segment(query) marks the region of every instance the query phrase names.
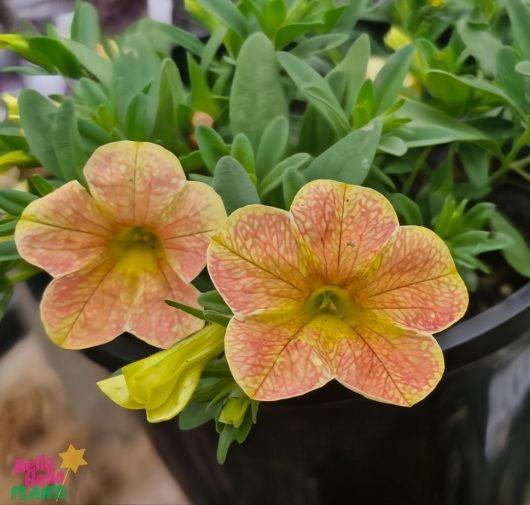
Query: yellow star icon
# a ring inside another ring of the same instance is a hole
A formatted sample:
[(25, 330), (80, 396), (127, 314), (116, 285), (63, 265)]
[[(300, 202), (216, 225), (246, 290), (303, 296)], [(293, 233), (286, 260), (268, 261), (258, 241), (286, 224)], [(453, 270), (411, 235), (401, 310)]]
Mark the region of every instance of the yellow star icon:
[(87, 461), (83, 457), (85, 449), (76, 449), (71, 443), (66, 451), (58, 454), (62, 459), (62, 463), (60, 468), (66, 468), (73, 471), (75, 473), (77, 473), (79, 466), (88, 465)]

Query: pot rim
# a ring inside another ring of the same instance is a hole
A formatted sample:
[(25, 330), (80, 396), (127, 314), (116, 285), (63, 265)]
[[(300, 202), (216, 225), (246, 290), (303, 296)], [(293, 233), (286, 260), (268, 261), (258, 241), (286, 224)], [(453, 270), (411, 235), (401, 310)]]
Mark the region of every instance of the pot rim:
[[(447, 356), (454, 356), (455, 352), (465, 348), (468, 359), (458, 359), (460, 365), (500, 349), (520, 336), (520, 332), (513, 331), (500, 334), (500, 330), (514, 323), (518, 327), (523, 314), (530, 309), (530, 282), (527, 283), (504, 300), (471, 318), (462, 321), (434, 336)], [(529, 327), (527, 322), (525, 328)]]

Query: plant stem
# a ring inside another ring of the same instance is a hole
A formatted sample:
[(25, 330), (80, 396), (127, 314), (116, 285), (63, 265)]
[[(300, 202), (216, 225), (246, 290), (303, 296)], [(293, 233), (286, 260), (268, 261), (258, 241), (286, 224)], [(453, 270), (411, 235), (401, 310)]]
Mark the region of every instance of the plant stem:
[(418, 157), (415, 162), (413, 168), (412, 172), (410, 173), (403, 186), (403, 194), (408, 195), (412, 187), (417, 176), (423, 167), (433, 147), (426, 147)]

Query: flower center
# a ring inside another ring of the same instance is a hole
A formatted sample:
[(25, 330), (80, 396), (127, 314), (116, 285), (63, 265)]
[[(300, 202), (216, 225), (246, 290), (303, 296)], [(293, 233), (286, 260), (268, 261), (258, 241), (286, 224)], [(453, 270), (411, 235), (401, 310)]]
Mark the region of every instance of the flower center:
[(163, 256), (163, 249), (160, 241), (156, 234), (149, 230), (138, 226), (133, 226), (120, 231), (112, 241), (110, 250), (112, 255), (116, 261), (119, 270), (129, 273), (150, 271), (154, 271), (157, 267), (157, 263)]
[(334, 316), (340, 319), (345, 319), (357, 315), (360, 310), (357, 304), (350, 294), (345, 289), (331, 285), (324, 285), (313, 292), (308, 298), (305, 303), (305, 307), (308, 313), (311, 317), (315, 317), (321, 314), (325, 314)]

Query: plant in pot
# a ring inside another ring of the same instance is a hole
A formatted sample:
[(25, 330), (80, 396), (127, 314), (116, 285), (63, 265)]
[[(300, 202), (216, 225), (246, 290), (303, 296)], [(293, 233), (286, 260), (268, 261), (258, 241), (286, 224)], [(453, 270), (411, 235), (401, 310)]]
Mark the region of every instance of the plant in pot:
[[(321, 2), (305, 1), (241, 2), (201, 0), (186, 2), (188, 10), (210, 33), (203, 41), (179, 28), (144, 19), (113, 39), (101, 35), (94, 9), (87, 3), (77, 3), (69, 38), (58, 33), (1, 35), (0, 42), (32, 63), (11, 71), (64, 75), (70, 93), (46, 98), (29, 89), (20, 91), (16, 109), (0, 127), (1, 156), (23, 167), (43, 167), (45, 171), (31, 177), (31, 191), (0, 190), (2, 285), (6, 301), (13, 284), (43, 270), (54, 276), (43, 295), (40, 312), (48, 335), (61, 347), (86, 350), (117, 373), (98, 384), (104, 393), (124, 408), (145, 409), (160, 449), (192, 500), (203, 503), (308, 503), (361, 501), (367, 503), (521, 503), (528, 489), (529, 350), (530, 252), (525, 237), (528, 227), (530, 77), (527, 32), (530, 8), (523, 0), (508, 2)], [(447, 331), (467, 311), (465, 320)]]

